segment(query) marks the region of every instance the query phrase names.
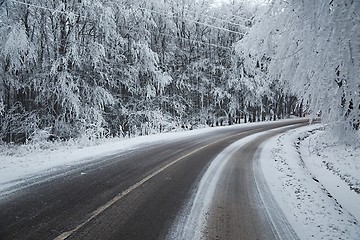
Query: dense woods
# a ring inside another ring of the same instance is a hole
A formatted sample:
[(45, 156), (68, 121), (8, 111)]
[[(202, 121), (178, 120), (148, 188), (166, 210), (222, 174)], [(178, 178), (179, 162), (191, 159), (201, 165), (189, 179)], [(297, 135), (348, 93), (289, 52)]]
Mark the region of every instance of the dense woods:
[(213, 5), (211, 1), (133, 0), (54, 0), (46, 1), (2, 0), (0, 4), (0, 138), (5, 142), (25, 142), (44, 132), (48, 138), (65, 140), (78, 137), (99, 138), (115, 136), (133, 136), (173, 130), (179, 128), (190, 129), (205, 125), (214, 126), (251, 121), (274, 120), (294, 114), (302, 115), (310, 108), (337, 122), (348, 121), (349, 132), (358, 127), (359, 115), (359, 30), (358, 2), (349, 0), (325, 2), (299, 1), (268, 1), (259, 6), (242, 1), (234, 1), (221, 5)]
[[(284, 92), (290, 92), (299, 97), (310, 110), (321, 115), (323, 122), (329, 125), (331, 130), (341, 139), (351, 144), (360, 142), (359, 130), (360, 116), (360, 1), (354, 0), (342, 0), (320, 1), (305, 0), (301, 1), (292, 0), (288, 1), (276, 0), (269, 3), (258, 15), (257, 22), (239, 47), (245, 54), (252, 55), (258, 61), (268, 63), (268, 72), (266, 76), (268, 84), (277, 79), (282, 84)], [(250, 61), (247, 57), (244, 61)]]

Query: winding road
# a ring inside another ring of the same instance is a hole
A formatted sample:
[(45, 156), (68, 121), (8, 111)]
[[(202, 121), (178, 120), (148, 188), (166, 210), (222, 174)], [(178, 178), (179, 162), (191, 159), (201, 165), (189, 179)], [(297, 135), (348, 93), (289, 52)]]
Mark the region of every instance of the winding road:
[(0, 200), (0, 239), (177, 239), (293, 239), (297, 238), (273, 199), (261, 174), (256, 156), (259, 148), (264, 141), (273, 136), (291, 129), (309, 124), (307, 119), (298, 119), (252, 125), (223, 127), (216, 130), (162, 143), (155, 142), (143, 148), (120, 153), (100, 159), (89, 164), (78, 165), (41, 178), (39, 182), (14, 192)]

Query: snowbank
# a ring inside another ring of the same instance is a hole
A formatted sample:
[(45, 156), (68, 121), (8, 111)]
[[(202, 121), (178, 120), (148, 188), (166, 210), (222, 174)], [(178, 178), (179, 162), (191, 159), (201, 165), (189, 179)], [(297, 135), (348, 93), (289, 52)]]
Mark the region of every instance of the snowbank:
[(320, 125), (312, 125), (287, 132), (277, 136), (265, 143), (260, 154), (262, 171), (275, 198), (300, 239), (360, 239), (360, 196), (359, 192), (360, 180), (360, 149), (337, 143), (332, 136), (325, 132)]

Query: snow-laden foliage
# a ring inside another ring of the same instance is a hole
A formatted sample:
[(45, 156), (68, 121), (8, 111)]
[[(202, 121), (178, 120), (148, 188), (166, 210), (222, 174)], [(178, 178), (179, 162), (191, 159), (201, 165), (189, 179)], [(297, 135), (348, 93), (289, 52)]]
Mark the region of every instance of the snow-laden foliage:
[(15, 71), (22, 70), (23, 66), (28, 62), (34, 61), (35, 57), (34, 45), (30, 42), (25, 29), (21, 24), (17, 23), (7, 29), (9, 33), (3, 32), (6, 37), (4, 43), (1, 47), (1, 54), (3, 58), (7, 61), (7, 67), (8, 71)]
[[(321, 113), (323, 120), (334, 127), (340, 137), (351, 142), (358, 133), (360, 118), (360, 26), (360, 2), (351, 0), (337, 1), (316, 1), (306, 0), (300, 1), (292, 0), (288, 1), (276, 0), (267, 2), (258, 15), (256, 23), (250, 32), (237, 47), (242, 53), (245, 57), (245, 62), (256, 61), (261, 65), (267, 64), (268, 72), (266, 76), (269, 83), (278, 80), (285, 90), (294, 94), (305, 101), (309, 107), (308, 111), (314, 113)], [(264, 57), (268, 60), (264, 63)]]
[(281, 89), (270, 90), (276, 84), (264, 84), (269, 60), (256, 69), (257, 61), (253, 58), (252, 63), (248, 64), (246, 55), (236, 56), (233, 44), (242, 39), (252, 24), (252, 12), (240, 0), (214, 7), (211, 1), (186, 1), (103, 0), (67, 1), (63, 0), (47, 1), (33, 0), (29, 1), (5, 1), (0, 7), (0, 137), (4, 142), (27, 142), (35, 139), (39, 132), (47, 132), (48, 139), (54, 140), (78, 138), (84, 142), (110, 136), (131, 136), (172, 130), (176, 128), (190, 129), (205, 125), (211, 126), (238, 123), (243, 119), (247, 121), (257, 121), (265, 119), (275, 119), (293, 113), (294, 106)]

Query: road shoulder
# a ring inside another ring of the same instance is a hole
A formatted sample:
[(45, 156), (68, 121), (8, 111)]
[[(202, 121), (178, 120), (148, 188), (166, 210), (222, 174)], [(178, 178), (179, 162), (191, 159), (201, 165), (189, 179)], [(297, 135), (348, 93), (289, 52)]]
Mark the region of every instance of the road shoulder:
[[(350, 158), (346, 158), (343, 154), (343, 166), (347, 164), (348, 168), (332, 168), (326, 167), (326, 161), (324, 152), (339, 151), (339, 149), (333, 149), (337, 146), (328, 147), (325, 149), (315, 149), (315, 146), (320, 146), (318, 142), (314, 143), (314, 139), (321, 137), (320, 125), (312, 125), (287, 132), (272, 138), (263, 145), (259, 155), (262, 173), (265, 179), (275, 200), (300, 239), (360, 239), (360, 232), (359, 219), (357, 218), (358, 204), (353, 204), (360, 202), (360, 195), (355, 192), (341, 176), (345, 169), (351, 169), (354, 164)], [(356, 174), (356, 170), (352, 169), (353, 177), (360, 176), (360, 174)], [(336, 173), (333, 169), (341, 170)], [(354, 155), (356, 151), (347, 156)]]

